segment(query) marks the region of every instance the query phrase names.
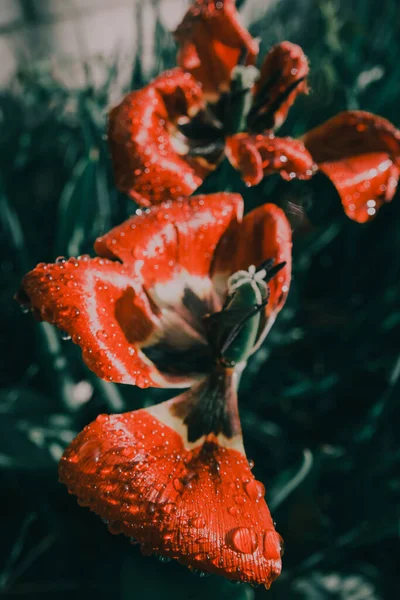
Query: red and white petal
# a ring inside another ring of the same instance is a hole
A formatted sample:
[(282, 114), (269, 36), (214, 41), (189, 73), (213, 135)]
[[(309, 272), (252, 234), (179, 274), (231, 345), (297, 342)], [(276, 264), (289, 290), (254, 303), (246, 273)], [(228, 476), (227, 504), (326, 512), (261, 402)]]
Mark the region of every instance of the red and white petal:
[(212, 268), (212, 275), (215, 286), (222, 294), (226, 288), (227, 277), (240, 270), (247, 270), (251, 265), (258, 266), (268, 259), (274, 259), (276, 264), (286, 262), (285, 267), (269, 282), (270, 298), (266, 308), (266, 314), (271, 325), (276, 315), (283, 306), (289, 290), (291, 275), (291, 258), (292, 242), (291, 227), (283, 210), (274, 204), (264, 204), (247, 214), (240, 224), (233, 223), (222, 238), (216, 251)]
[(81, 347), (84, 360), (88, 367), (100, 377), (109, 381), (138, 385), (142, 387), (184, 387), (190, 383), (178, 377), (162, 375), (155, 366), (141, 351), (141, 346), (157, 330), (158, 320), (138, 279), (133, 278), (123, 265), (105, 259), (83, 257), (54, 264), (40, 264), (23, 278), (22, 287), (24, 304), (28, 301), (40, 319), (55, 325), (70, 335), (73, 341)]
[(181, 303), (184, 288), (189, 287), (201, 299), (207, 299), (212, 289), (209, 277), (210, 267), (215, 249), (220, 239), (231, 223), (236, 222), (241, 218), (243, 210), (243, 200), (239, 194), (217, 193), (208, 195), (201, 195), (161, 204), (153, 207), (140, 216), (135, 216), (96, 241), (95, 248), (100, 255), (121, 260), (134, 277), (139, 279), (158, 305), (174, 307)]
[(243, 179), (249, 186), (256, 185), (266, 176), (278, 172), (284, 180), (291, 180), (297, 178), (302, 180), (311, 178), (317, 168), (310, 154), (301, 141), (290, 138), (283, 138), (275, 137), (273, 133), (266, 132), (265, 134), (253, 135), (242, 133), (228, 138), (226, 142), (226, 154), (231, 163), (241, 174)]
[(240, 23), (234, 0), (195, 0), (175, 32), (175, 36), (180, 46), (177, 59), (178, 64), (184, 69), (192, 74), (202, 84), (205, 95), (209, 100), (215, 101), (221, 91), (228, 89), (232, 70), (237, 65), (242, 52), (246, 53), (245, 64), (254, 64), (258, 53), (258, 43)]
[(308, 86), (306, 80), (309, 70), (308, 60), (301, 47), (288, 41), (284, 41), (274, 46), (267, 55), (261, 67), (259, 79), (254, 88), (255, 102), (259, 108), (256, 115), (267, 116), (271, 121), (264, 126), (270, 128), (277, 128), (281, 126), (296, 98), (301, 93), (308, 93)]
[(348, 217), (360, 223), (366, 222), (374, 218), (380, 207), (385, 203), (390, 202), (396, 193), (399, 177), (399, 170), (386, 153), (370, 153), (337, 161), (320, 164), (320, 170), (328, 176), (335, 186), (340, 196), (344, 210)]
[(351, 218), (359, 222), (365, 222), (374, 216), (381, 205), (393, 198), (399, 177), (400, 159), (400, 132), (386, 119), (364, 111), (347, 111), (339, 114), (307, 133), (303, 138), (304, 143), (321, 170), (329, 177), (336, 187), (341, 198), (346, 214)]
[(67, 449), (60, 463), (60, 480), (68, 486), (69, 491), (77, 496), (80, 504), (86, 506), (109, 522), (109, 528), (112, 533), (122, 533), (138, 541), (144, 554), (154, 553), (175, 559), (191, 568), (221, 575), (231, 579), (269, 586), (281, 572), (281, 537), (276, 533), (265, 499), (263, 485), (254, 479), (244, 453), (212, 436), (189, 445), (185, 437), (185, 424), (170, 414), (174, 400), (148, 409), (113, 416), (101, 415), (83, 430)]
[(180, 69), (174, 69), (161, 75), (143, 89), (130, 93), (110, 112), (108, 135), (116, 184), (119, 189), (127, 194), (140, 204), (146, 206), (170, 198), (191, 194), (201, 183), (205, 173), (205, 167), (193, 160), (186, 162), (185, 157), (189, 149), (176, 127), (181, 119), (188, 119), (199, 111), (204, 105), (201, 88), (191, 76)]

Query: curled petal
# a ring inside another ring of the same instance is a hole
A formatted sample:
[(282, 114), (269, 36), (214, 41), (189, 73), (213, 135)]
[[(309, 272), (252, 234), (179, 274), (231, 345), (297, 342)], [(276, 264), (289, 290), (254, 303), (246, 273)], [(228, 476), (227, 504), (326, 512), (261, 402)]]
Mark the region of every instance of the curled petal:
[(118, 188), (140, 204), (145, 206), (170, 198), (191, 194), (201, 183), (203, 178), (209, 171), (208, 166), (193, 159), (186, 159), (189, 149), (186, 138), (178, 130), (179, 123), (188, 120), (204, 107), (202, 92), (199, 86), (191, 76), (180, 69), (174, 69), (161, 75), (143, 89), (130, 93), (110, 112), (108, 135), (116, 183)]
[(104, 259), (82, 257), (54, 264), (40, 264), (23, 278), (22, 289), (19, 295), (20, 302), (33, 308), (40, 319), (55, 325), (70, 335), (73, 341), (81, 347), (84, 360), (88, 367), (100, 377), (109, 381), (132, 384), (142, 387), (152, 386), (159, 387), (183, 387), (189, 383), (178, 377), (162, 375), (142, 351), (141, 347), (152, 334), (157, 325), (157, 319), (138, 280), (133, 278), (121, 264)]
[(372, 218), (383, 203), (391, 200), (396, 190), (400, 165), (400, 131), (384, 118), (362, 111), (349, 111), (341, 113), (307, 133), (303, 138), (304, 143), (321, 170), (328, 176), (337, 188), (347, 215), (358, 222), (365, 222)]
[(254, 88), (254, 103), (249, 116), (249, 125), (252, 130), (280, 127), (285, 120), (289, 110), (299, 93), (308, 93), (308, 88), (306, 80), (309, 70), (308, 60), (300, 46), (287, 41), (285, 41), (274, 46), (267, 55), (261, 68), (260, 77)]
[(284, 304), (289, 290), (291, 274), (291, 253), (292, 245), (290, 225), (282, 209), (273, 204), (264, 204), (247, 214), (240, 224), (233, 223), (222, 237), (216, 252), (212, 268), (212, 275), (217, 289), (225, 288), (227, 276), (240, 270), (246, 270), (252, 265), (257, 267), (263, 264), (266, 260), (274, 259), (275, 264), (286, 263), (283, 269), (269, 282), (270, 294), (269, 301), (265, 310), (270, 327), (277, 314)]
[(306, 149), (301, 141), (288, 138), (280, 138), (271, 133), (252, 135), (241, 133), (226, 139), (226, 154), (232, 165), (241, 172), (242, 178), (249, 186), (256, 185), (266, 176), (278, 172), (284, 180), (299, 179), (309, 179), (314, 174), (316, 167), (310, 154)]
[(101, 415), (81, 432), (65, 452), (59, 467), (60, 479), (78, 499), (79, 504), (86, 506), (106, 520), (111, 533), (122, 533), (140, 543), (142, 552), (172, 558), (193, 569), (219, 574), (231, 579), (268, 585), (279, 575), (281, 568), (281, 538), (276, 532), (266, 503), (262, 484), (254, 479), (243, 451), (240, 435), (230, 439), (211, 434), (193, 443), (188, 442), (186, 425), (174, 408), (192, 404), (194, 395), (193, 390), (173, 400), (147, 409), (111, 416)]
[(391, 201), (396, 191), (399, 178), (399, 170), (386, 153), (370, 153), (334, 162), (327, 162), (320, 165), (320, 170), (326, 174), (334, 184), (340, 196), (344, 210), (348, 217), (360, 223), (366, 222), (373, 218), (384, 203)]
[(234, 0), (195, 0), (175, 32), (175, 36), (180, 46), (178, 57), (178, 64), (201, 82), (206, 97), (211, 100), (215, 100), (221, 91), (226, 90), (229, 86), (232, 69), (238, 64), (240, 58), (244, 56), (244, 64), (254, 64), (258, 51), (258, 43), (240, 23)]
[(387, 120), (379, 116), (363, 111), (343, 111), (307, 133), (303, 137), (304, 144), (313, 156), (317, 163), (330, 162), (372, 152), (385, 152), (391, 155), (395, 163), (400, 167), (400, 132)]

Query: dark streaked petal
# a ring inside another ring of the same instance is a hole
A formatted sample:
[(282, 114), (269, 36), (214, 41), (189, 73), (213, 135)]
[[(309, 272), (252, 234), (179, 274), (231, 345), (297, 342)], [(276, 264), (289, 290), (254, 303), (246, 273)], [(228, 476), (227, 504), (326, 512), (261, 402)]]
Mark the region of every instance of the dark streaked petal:
[(299, 94), (309, 92), (306, 80), (309, 70), (308, 61), (301, 47), (288, 41), (284, 41), (274, 46), (267, 55), (261, 67), (260, 77), (254, 88), (254, 102), (252, 110), (249, 116), (249, 124), (252, 130), (259, 131), (260, 129), (280, 127), (285, 120), (290, 108)]

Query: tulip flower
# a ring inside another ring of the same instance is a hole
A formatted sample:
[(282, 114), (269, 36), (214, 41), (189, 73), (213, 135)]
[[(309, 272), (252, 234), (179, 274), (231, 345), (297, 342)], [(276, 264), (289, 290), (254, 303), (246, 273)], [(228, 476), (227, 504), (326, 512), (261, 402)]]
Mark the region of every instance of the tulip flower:
[(85, 362), (95, 373), (109, 381), (156, 387), (191, 387), (176, 398), (152, 407), (119, 415), (102, 415), (85, 428), (66, 450), (60, 464), (60, 478), (83, 505), (87, 505), (109, 523), (112, 533), (123, 533), (140, 543), (142, 551), (176, 559), (193, 569), (220, 574), (231, 579), (269, 586), (280, 573), (282, 545), (265, 502), (263, 485), (254, 479), (244, 451), (237, 402), (237, 382), (249, 356), (258, 348), (283, 305), (289, 289), (291, 266), (291, 230), (283, 211), (274, 204), (264, 205), (243, 216), (243, 201), (239, 195), (224, 193), (191, 197), (160, 204), (126, 221), (96, 241), (97, 258), (82, 257), (39, 265), (24, 278), (18, 300), (38, 316), (67, 332), (82, 349)]
[(284, 179), (310, 179), (320, 170), (334, 185), (347, 215), (355, 221), (365, 222), (374, 217), (382, 204), (391, 201), (396, 191), (399, 177), (400, 133), (393, 125), (381, 117), (361, 111), (345, 111), (307, 133), (299, 140), (277, 137), (275, 132), (284, 122), (291, 107), (299, 94), (308, 92), (307, 78), (309, 67), (306, 56), (298, 45), (285, 41), (274, 46), (265, 57), (258, 72), (254, 65), (258, 52), (258, 44), (240, 23), (234, 0), (194, 0), (175, 33), (179, 48), (177, 60), (180, 68), (162, 74), (142, 90), (131, 93), (110, 113), (109, 138), (117, 186), (140, 204), (145, 206), (194, 192), (204, 180), (226, 157), (239, 172), (248, 186), (257, 185), (265, 177), (278, 172)]

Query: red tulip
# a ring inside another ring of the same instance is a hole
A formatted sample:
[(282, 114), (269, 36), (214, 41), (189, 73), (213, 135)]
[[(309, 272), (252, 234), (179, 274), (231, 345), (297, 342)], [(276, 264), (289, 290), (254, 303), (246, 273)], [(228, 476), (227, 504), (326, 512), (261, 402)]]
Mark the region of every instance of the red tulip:
[(243, 55), (245, 65), (254, 64), (258, 53), (258, 43), (240, 23), (234, 0), (195, 0), (188, 10), (182, 21), (175, 32), (175, 36), (180, 46), (177, 61), (179, 66), (192, 74), (194, 78), (202, 84), (205, 96), (210, 100), (216, 100), (222, 91), (228, 90), (232, 71)]
[(161, 204), (150, 209), (140, 216), (134, 216), (96, 241), (95, 248), (101, 258), (78, 257), (52, 264), (40, 264), (24, 278), (19, 300), (34, 309), (39, 318), (54, 324), (69, 334), (82, 349), (85, 362), (98, 376), (111, 381), (141, 386), (185, 387), (204, 377), (212, 357), (204, 325), (204, 316), (220, 311), (227, 297), (229, 276), (270, 259), (287, 264), (269, 284), (270, 295), (258, 338), (269, 327), (285, 301), (289, 287), (291, 263), (291, 238), (289, 225), (283, 212), (275, 205), (267, 204), (251, 212), (242, 219), (243, 201), (239, 195), (220, 193), (207, 196), (198, 196)]
[(190, 567), (226, 576), (230, 579), (270, 585), (281, 569), (281, 539), (275, 531), (264, 497), (264, 487), (253, 478), (243, 447), (236, 395), (237, 379), (249, 355), (258, 347), (285, 301), (289, 289), (291, 265), (291, 230), (283, 211), (273, 204), (263, 205), (242, 218), (243, 202), (239, 195), (222, 193), (183, 199), (158, 205), (120, 225), (96, 241), (95, 248), (101, 258), (82, 257), (49, 265), (40, 264), (24, 278), (18, 301), (31, 307), (39, 318), (54, 324), (71, 335), (74, 342), (81, 346), (86, 364), (101, 377), (115, 382), (170, 387), (193, 386), (177, 398), (147, 409), (110, 417), (103, 415), (83, 430), (67, 449), (60, 463), (60, 478), (82, 503), (108, 521), (110, 530), (137, 539), (144, 552), (174, 558)]

